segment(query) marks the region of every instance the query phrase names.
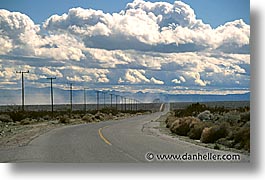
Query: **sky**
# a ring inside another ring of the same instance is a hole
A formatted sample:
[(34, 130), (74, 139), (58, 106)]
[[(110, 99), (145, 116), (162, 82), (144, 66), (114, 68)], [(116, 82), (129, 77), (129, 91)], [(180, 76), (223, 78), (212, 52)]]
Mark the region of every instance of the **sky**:
[[(24, 13), (31, 17), (34, 22), (40, 24), (46, 20), (50, 16), (54, 14), (59, 14), (67, 13), (69, 9), (75, 7), (90, 8), (104, 11), (110, 13), (119, 12), (132, 0), (108, 0), (106, 4), (106, 0), (56, 0), (56, 5), (53, 0), (38, 1), (34, 0), (0, 0), (0, 8), (6, 9), (10, 11), (16, 11)], [(213, 27), (216, 27), (225, 23), (231, 21), (238, 19), (243, 19), (249, 25), (250, 19), (249, 15), (250, 5), (249, 0), (185, 0), (181, 0), (190, 5), (194, 10), (196, 12), (197, 18), (202, 19), (205, 23), (209, 24)], [(167, 0), (163, 2), (174, 3), (174, 0)], [(152, 0), (149, 2), (157, 2), (157, 0)]]
[(250, 57), (249, 40), (250, 36), (249, 7), (249, 0), (213, 0), (154, 1), (132, 0), (121, 1), (85, 0), (59, 0), (55, 2), (51, 0), (42, 1), (30, 0), (12, 0), (6, 1), (0, 0), (0, 92), (8, 90), (10, 94), (15, 93), (21, 86), (21, 76), (15, 72), (29, 70), (29, 74), (25, 75), (27, 87), (31, 89), (31, 93), (39, 93), (41, 89), (49, 87), (46, 77), (56, 77), (55, 89), (66, 89), (69, 82), (74, 83), (77, 90), (87, 86), (93, 89), (124, 91), (133, 93), (142, 92), (172, 94), (242, 94), (250, 91)]

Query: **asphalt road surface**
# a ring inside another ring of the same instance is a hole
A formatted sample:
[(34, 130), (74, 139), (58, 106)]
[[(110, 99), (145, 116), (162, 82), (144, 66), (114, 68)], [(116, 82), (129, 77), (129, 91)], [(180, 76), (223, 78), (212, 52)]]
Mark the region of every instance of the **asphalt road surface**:
[[(86, 163), (99, 162), (168, 162), (175, 162), (181, 160), (167, 160), (161, 161), (156, 157), (162, 154), (166, 155), (170, 155), (174, 154), (181, 155), (182, 161), (193, 161), (189, 159), (190, 155), (197, 155), (198, 158), (202, 158), (203, 155), (209, 157), (225, 155), (226, 159), (231, 159), (232, 156), (237, 154), (209, 149), (176, 139), (166, 135), (161, 134), (156, 127), (158, 122), (154, 121), (167, 111), (150, 114), (128, 118), (128, 119), (112, 121), (108, 121), (97, 123), (62, 127), (48, 132), (31, 141), (27, 146), (6, 150), (0, 150), (0, 162), (60, 162), (64, 163), (73, 162), (82, 162)], [(250, 157), (241, 154), (240, 157), (240, 162), (248, 162)], [(231, 160), (234, 162), (239, 162), (238, 160)]]

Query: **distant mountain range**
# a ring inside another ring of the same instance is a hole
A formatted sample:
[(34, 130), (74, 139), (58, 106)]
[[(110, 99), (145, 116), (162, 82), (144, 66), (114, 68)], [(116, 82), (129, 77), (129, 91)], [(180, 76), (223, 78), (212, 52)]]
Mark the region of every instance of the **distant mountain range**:
[(219, 95), (208, 95), (192, 94), (188, 94), (170, 95), (165, 95), (166, 98), (165, 101), (170, 102), (203, 102), (220, 101), (250, 101), (250, 93), (246, 93), (244, 94), (237, 94)]
[[(201, 102), (224, 101), (250, 101), (250, 93), (240, 94), (216, 95), (187, 94), (174, 94), (152, 93), (145, 93), (141, 92), (133, 93), (113, 91), (106, 91), (105, 98), (105, 102), (110, 104), (110, 94), (114, 94), (113, 97), (113, 102), (115, 102), (116, 98), (114, 95), (117, 95), (133, 99), (146, 103), (155, 101), (156, 102), (160, 101), (161, 102)], [(25, 100), (26, 104), (30, 105), (41, 104), (50, 104), (50, 88), (44, 88), (42, 89), (25, 89)], [(0, 90), (0, 104), (2, 105), (21, 104), (21, 90)], [(69, 90), (63, 90), (54, 88), (54, 104), (65, 104), (69, 103), (70, 95)], [(84, 90), (74, 90), (73, 93), (73, 104), (79, 104), (84, 102)], [(96, 103), (97, 99), (96, 91), (92, 90), (86, 90), (86, 97), (87, 103)], [(103, 103), (104, 99), (104, 94), (101, 92), (99, 96), (100, 103)], [(118, 97), (118, 101), (120, 101), (120, 97)]]

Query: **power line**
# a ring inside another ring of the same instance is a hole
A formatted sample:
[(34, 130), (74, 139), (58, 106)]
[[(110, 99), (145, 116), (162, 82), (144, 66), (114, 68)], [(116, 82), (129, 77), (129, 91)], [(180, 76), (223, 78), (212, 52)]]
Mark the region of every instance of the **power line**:
[(86, 90), (90, 88), (84, 88), (84, 112), (86, 112)]
[(24, 73), (29, 73), (29, 69), (28, 71), (16, 71), (16, 73), (20, 73), (22, 76), (21, 80), (22, 78), (22, 98), (21, 96), (22, 100), (22, 111), (24, 111), (25, 98), (24, 95)]
[(97, 110), (99, 110), (99, 91), (96, 91), (97, 97)]
[(53, 98), (53, 79), (56, 79), (56, 77), (49, 77), (51, 78), (47, 78), (45, 79), (49, 79), (51, 83), (51, 100), (52, 114), (52, 118), (53, 116), (54, 109)]
[(69, 84), (70, 92), (70, 111), (72, 114), (73, 106), (73, 95), (72, 88), (73, 84), (71, 83)]
[(104, 109), (106, 106), (106, 96), (105, 98), (106, 92), (101, 92), (103, 93), (104, 105)]
[(124, 109), (123, 105), (124, 106), (123, 96), (120, 96), (121, 100), (121, 110), (125, 110)]
[(110, 94), (111, 100), (111, 109), (112, 107), (112, 103), (113, 95), (115, 94)]
[(124, 97), (125, 102), (124, 100), (125, 104), (124, 102), (125, 108), (125, 112), (127, 110), (126, 105), (126, 99), (128, 98)]
[(115, 98), (116, 102), (116, 110), (118, 110), (118, 101), (117, 103), (118, 99), (118, 95), (115, 95), (116, 99)]

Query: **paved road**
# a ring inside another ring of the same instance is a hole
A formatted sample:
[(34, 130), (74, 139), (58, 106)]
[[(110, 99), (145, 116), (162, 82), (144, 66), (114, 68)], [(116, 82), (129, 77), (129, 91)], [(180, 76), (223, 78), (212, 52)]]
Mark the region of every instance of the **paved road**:
[[(156, 162), (155, 154), (168, 154), (172, 153), (179, 154), (183, 154), (187, 153), (196, 154), (200, 153), (203, 154), (211, 153), (218, 154), (228, 154), (228, 152), (224, 152), (212, 150), (172, 138), (168, 136), (159, 134), (158, 130), (154, 128), (158, 123), (153, 121), (157, 119), (164, 113), (162, 112), (158, 112), (152, 114), (128, 118), (128, 119), (116, 121), (108, 121), (92, 124), (77, 125), (65, 127), (53, 130), (36, 138), (27, 146), (9, 150), (10, 151), (0, 150), (0, 162)], [(154, 154), (148, 154), (148, 157), (155, 158), (150, 161), (146, 160), (146, 153), (151, 152)], [(241, 155), (241, 161), (248, 161), (248, 157)]]

